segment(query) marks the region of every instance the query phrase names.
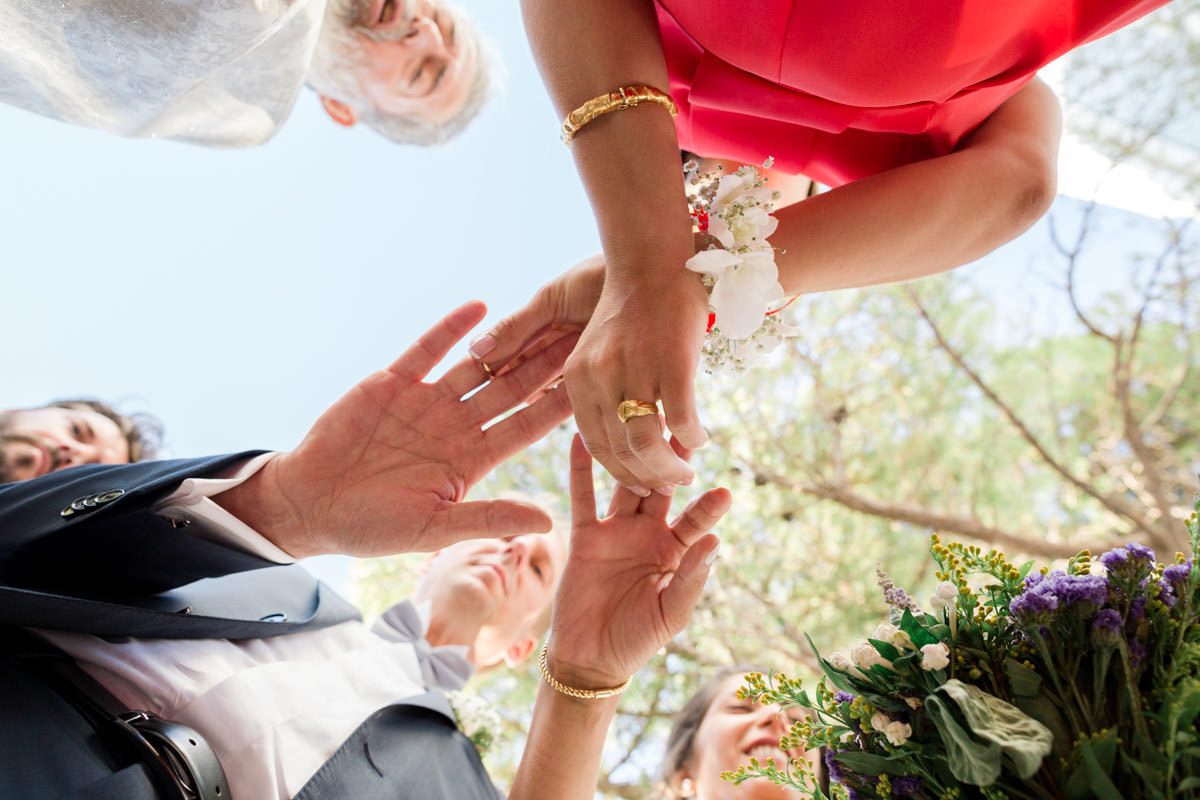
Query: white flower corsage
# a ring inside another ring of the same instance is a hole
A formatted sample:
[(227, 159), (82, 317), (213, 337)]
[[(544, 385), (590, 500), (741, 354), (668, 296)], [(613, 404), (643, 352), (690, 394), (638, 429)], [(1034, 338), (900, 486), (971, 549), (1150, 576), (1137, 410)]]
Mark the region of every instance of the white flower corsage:
[(502, 726), (501, 718), (479, 695), (458, 691), (447, 693), (446, 697), (454, 711), (458, 728), (474, 744), (481, 755), (492, 745)]
[(755, 166), (743, 166), (731, 174), (710, 173), (699, 175), (694, 161), (685, 166), (692, 213), (700, 230), (706, 231), (721, 244), (696, 254), (685, 263), (687, 268), (699, 273), (709, 293), (710, 315), (709, 329), (703, 352), (708, 371), (739, 373), (759, 364), (787, 337), (798, 332), (776, 320), (773, 314), (789, 302), (779, 281), (774, 249), (767, 241), (779, 222), (771, 213), (778, 195), (765, 187), (765, 180)]

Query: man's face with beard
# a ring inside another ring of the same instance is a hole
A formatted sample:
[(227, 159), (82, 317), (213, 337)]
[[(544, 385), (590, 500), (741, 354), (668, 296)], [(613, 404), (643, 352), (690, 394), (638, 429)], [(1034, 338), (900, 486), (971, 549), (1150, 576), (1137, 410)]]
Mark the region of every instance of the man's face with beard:
[[(329, 0), (309, 79), (323, 96), (327, 111), (339, 122), (351, 125), (367, 106), (384, 115), (416, 117), (439, 125), (452, 117), (461, 107), (471, 87), (479, 64), (473, 39), (465, 30), (460, 17), (441, 5), (439, 0)], [(349, 119), (338, 117), (342, 111), (349, 111)]]

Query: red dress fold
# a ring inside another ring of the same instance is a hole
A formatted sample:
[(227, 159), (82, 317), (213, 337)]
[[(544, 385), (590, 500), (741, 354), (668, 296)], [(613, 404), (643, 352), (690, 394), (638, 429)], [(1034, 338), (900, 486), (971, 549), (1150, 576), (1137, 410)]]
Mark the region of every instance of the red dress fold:
[(772, 156), (777, 168), (835, 186), (905, 164), (948, 153), (1041, 68), (1077, 46), (1117, 30), (1167, 2), (1159, 0), (903, 0), (655, 0), (673, 96), (680, 108), (676, 123), (681, 146), (702, 155), (719, 156), (757, 165)]

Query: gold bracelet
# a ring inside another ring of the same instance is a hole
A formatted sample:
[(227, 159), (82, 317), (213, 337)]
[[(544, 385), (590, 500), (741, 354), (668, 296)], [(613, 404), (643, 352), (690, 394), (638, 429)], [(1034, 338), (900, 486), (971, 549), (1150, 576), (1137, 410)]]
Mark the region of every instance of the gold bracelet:
[(548, 639), (539, 652), (538, 665), (543, 678), (549, 686), (558, 692), (567, 696), (579, 699), (602, 699), (617, 696), (627, 689), (631, 682), (632, 676), (620, 685), (612, 688), (594, 690), (590, 689), (579, 689), (565, 685), (552, 676), (547, 665)]
[(635, 86), (620, 87), (615, 91), (595, 97), (568, 114), (563, 120), (561, 134), (562, 141), (568, 146), (575, 135), (582, 127), (601, 115), (617, 110), (634, 107), (643, 102), (651, 102), (661, 105), (668, 110), (672, 118), (676, 117), (678, 110), (676, 105), (668, 94), (648, 85), (633, 85)]

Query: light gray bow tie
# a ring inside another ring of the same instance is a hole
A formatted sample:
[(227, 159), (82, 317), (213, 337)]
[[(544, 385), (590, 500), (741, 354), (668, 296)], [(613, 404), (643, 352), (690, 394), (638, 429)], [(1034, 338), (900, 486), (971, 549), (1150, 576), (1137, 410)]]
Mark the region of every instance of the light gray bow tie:
[(454, 691), (464, 687), (474, 668), (466, 658), (469, 648), (464, 645), (446, 645), (434, 647), (425, 638), (429, 620), (408, 600), (390, 607), (371, 628), (378, 635), (393, 642), (407, 642), (413, 645), (419, 662), (423, 680), (427, 688)]

